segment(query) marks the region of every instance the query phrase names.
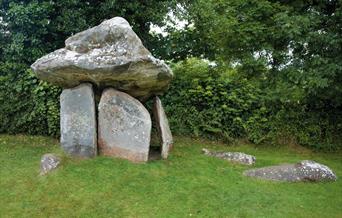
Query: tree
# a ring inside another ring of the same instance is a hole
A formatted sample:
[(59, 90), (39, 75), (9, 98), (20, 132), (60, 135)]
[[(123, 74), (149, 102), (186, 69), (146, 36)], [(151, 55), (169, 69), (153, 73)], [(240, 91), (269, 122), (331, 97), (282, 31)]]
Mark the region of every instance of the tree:
[(121, 16), (127, 19), (133, 27), (134, 31), (141, 37), (144, 43), (150, 50), (159, 46), (151, 43), (153, 36), (149, 34), (149, 28), (151, 23), (162, 25), (164, 21), (164, 16), (175, 3), (174, 1), (154, 1), (154, 0), (140, 1), (106, 0), (105, 1), (93, 0), (85, 1), (69, 0), (56, 1), (32, 0), (27, 1), (13, 0), (2, 0), (0, 3), (0, 16), (4, 20), (0, 26), (1, 37), (5, 38), (0, 45), (5, 55), (1, 57), (2, 61), (6, 60), (23, 61), (27, 64), (31, 64), (36, 59), (47, 53), (64, 46), (64, 40), (71, 35), (93, 26), (97, 25), (104, 20), (117, 16)]
[[(300, 1), (254, 0), (194, 0), (183, 5), (187, 11), (185, 17), (193, 27), (184, 29), (176, 35), (181, 37), (170, 37), (180, 41), (184, 40), (191, 45), (184, 45), (183, 53), (179, 56), (202, 56), (212, 60), (230, 65), (238, 66), (241, 74), (250, 79), (257, 78), (265, 86), (285, 96), (283, 101), (298, 100), (317, 98), (335, 107), (340, 107), (342, 103), (342, 85), (341, 81), (342, 75), (342, 5), (341, 1), (335, 0), (328, 1), (324, 0)], [(192, 50), (186, 48), (196, 48)]]

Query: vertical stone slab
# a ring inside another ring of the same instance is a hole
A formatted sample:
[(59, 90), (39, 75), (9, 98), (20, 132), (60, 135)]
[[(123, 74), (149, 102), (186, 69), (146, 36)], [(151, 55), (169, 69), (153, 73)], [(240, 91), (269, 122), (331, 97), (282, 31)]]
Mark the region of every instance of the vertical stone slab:
[(97, 141), (96, 120), (96, 116), (94, 96), (92, 85), (88, 83), (84, 83), (74, 88), (68, 89), (64, 89), (60, 97), (60, 102), (61, 108), (60, 112), (61, 138), (61, 145), (64, 151), (70, 155), (82, 157), (94, 157), (97, 153)]
[(158, 132), (161, 144), (161, 155), (164, 160), (168, 157), (169, 151), (172, 148), (173, 142), (172, 134), (169, 125), (165, 112), (160, 99), (156, 96), (154, 99), (153, 114)]
[(148, 156), (150, 144), (151, 126), (151, 120), (149, 112), (146, 109), (138, 100), (125, 93), (116, 90), (111, 88), (104, 90), (101, 97), (99, 105), (98, 126), (98, 136), (99, 152), (104, 155), (117, 157), (127, 159), (134, 162), (145, 162), (148, 160)]

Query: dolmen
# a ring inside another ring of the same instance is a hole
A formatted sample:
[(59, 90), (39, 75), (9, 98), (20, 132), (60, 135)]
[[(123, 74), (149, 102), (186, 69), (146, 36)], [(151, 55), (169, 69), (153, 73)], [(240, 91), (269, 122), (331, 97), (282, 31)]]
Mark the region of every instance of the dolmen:
[[(69, 37), (65, 42), (65, 47), (44, 56), (32, 64), (31, 68), (40, 79), (63, 88), (60, 98), (60, 109), (61, 146), (65, 152), (73, 156), (84, 157), (93, 157), (99, 154), (127, 159), (133, 162), (144, 162), (148, 160), (150, 145), (152, 122), (150, 114), (143, 104), (147, 99), (154, 98), (153, 114), (160, 139), (162, 157), (167, 158), (173, 142), (172, 136), (164, 109), (158, 96), (167, 90), (174, 74), (164, 62), (154, 57), (143, 45), (139, 38), (125, 19), (120, 17), (116, 17), (105, 21), (99, 25)], [(100, 98), (94, 93), (100, 93)]]

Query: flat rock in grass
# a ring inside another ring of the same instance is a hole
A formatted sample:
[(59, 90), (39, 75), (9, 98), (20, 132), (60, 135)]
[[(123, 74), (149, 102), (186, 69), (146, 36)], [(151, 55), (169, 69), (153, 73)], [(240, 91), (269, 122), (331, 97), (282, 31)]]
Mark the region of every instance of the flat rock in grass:
[(72, 156), (85, 157), (94, 157), (97, 153), (97, 141), (96, 118), (95, 103), (92, 85), (88, 83), (85, 83), (71, 89), (64, 89), (60, 97), (60, 106), (61, 108), (60, 113), (61, 135), (61, 145), (64, 151)]
[(305, 160), (295, 164), (286, 164), (255, 169), (248, 170), (244, 172), (244, 175), (252, 177), (255, 177), (267, 180), (284, 181), (290, 182), (309, 181), (313, 182), (330, 181), (334, 181), (338, 178), (336, 176), (330, 168), (322, 164), (320, 164), (314, 161), (309, 160)]
[(146, 49), (127, 21), (119, 16), (105, 21), (99, 25), (74, 35), (69, 38), (65, 41), (65, 48), (59, 49), (37, 60), (31, 67), (36, 74), (38, 78), (59, 86), (66, 88), (70, 88), (78, 85), (83, 82), (90, 82), (101, 89), (111, 87), (126, 92), (135, 97), (142, 98), (146, 98), (154, 94), (160, 94), (166, 90), (173, 76), (172, 71), (164, 62), (153, 57), (150, 52)]
[(57, 155), (53, 154), (44, 154), (41, 159), (40, 166), (40, 174), (43, 175), (44, 175), (55, 169), (60, 165), (61, 161), (61, 160)]
[(127, 94), (111, 88), (103, 90), (98, 109), (98, 142), (100, 154), (122, 158), (135, 162), (146, 162), (148, 158), (150, 144), (151, 126), (151, 118), (149, 113), (143, 105), (136, 99)]
[(252, 165), (255, 163), (256, 159), (254, 156), (239, 152), (226, 152), (210, 151), (207, 149), (203, 148), (202, 150), (205, 155), (210, 156), (211, 156), (226, 160), (236, 163), (247, 165)]
[(154, 98), (153, 115), (156, 125), (158, 132), (159, 137), (161, 144), (161, 155), (163, 159), (167, 159), (169, 152), (170, 149), (172, 148), (173, 142), (172, 134), (169, 125), (164, 109), (160, 100), (157, 96)]

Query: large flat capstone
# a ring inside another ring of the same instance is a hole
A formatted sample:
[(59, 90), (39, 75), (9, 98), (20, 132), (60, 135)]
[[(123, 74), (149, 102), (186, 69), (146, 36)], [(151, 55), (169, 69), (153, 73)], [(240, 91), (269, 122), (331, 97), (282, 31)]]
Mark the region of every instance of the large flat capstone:
[(146, 109), (138, 100), (125, 93), (116, 90), (112, 88), (108, 88), (103, 91), (98, 108), (98, 141), (100, 154), (122, 158), (130, 160), (134, 162), (146, 162), (148, 159), (149, 148), (150, 144), (151, 124), (151, 120), (149, 112)]
[(60, 112), (61, 140), (61, 146), (65, 152), (74, 156), (85, 157), (91, 157), (97, 155), (97, 142), (96, 119), (95, 104), (92, 84), (86, 83), (71, 89), (64, 89), (60, 97), (60, 102), (61, 108)]
[(37, 60), (31, 67), (39, 78), (59, 86), (66, 88), (70, 88), (78, 85), (83, 82), (90, 82), (101, 89), (108, 87), (112, 87), (122, 91), (128, 93), (134, 97), (145, 99), (153, 94), (160, 94), (166, 90), (173, 76), (172, 71), (164, 62), (153, 57), (149, 51), (144, 47), (141, 41), (124, 18), (117, 17), (104, 21), (99, 25), (74, 35), (69, 38), (65, 41), (65, 48), (59, 49)]
[(154, 99), (153, 115), (156, 125), (161, 145), (161, 155), (163, 159), (167, 159), (170, 149), (172, 148), (173, 142), (172, 134), (169, 125), (168, 120), (163, 107), (160, 99), (156, 96)]

